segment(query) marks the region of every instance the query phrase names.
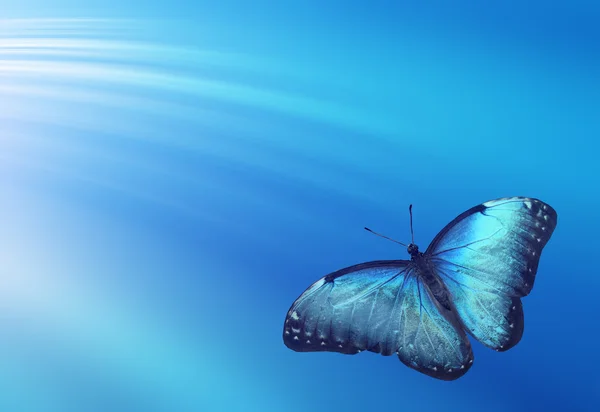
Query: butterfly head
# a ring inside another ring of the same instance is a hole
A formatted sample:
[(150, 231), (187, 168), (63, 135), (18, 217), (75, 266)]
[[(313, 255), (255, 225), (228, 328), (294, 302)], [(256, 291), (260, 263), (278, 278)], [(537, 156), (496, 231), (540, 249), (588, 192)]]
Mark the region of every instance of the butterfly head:
[(422, 253), (420, 253), (417, 245), (413, 243), (412, 243), (408, 246), (407, 250), (411, 257), (412, 258), (419, 256)]
[(411, 257), (411, 260), (419, 257), (423, 255), (419, 250), (417, 245), (414, 242), (414, 235), (412, 219), (412, 203), (409, 207), (410, 221), (410, 225), (412, 242), (408, 246), (404, 243), (398, 241), (373, 231), (366, 227), (364, 229), (376, 235), (386, 239), (390, 240), (403, 246), (408, 248), (407, 250)]

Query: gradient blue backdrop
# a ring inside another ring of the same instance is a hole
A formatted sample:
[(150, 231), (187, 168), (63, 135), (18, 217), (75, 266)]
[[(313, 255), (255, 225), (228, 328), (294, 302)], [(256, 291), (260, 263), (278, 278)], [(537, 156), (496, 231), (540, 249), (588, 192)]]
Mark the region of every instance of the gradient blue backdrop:
[[(3, 0), (0, 15), (0, 411), (102, 411), (484, 411), (600, 411), (598, 212), (598, 139), (600, 128), (600, 5), (595, 1), (507, 2), (492, 7), (475, 2), (323, 1), (133, 1)], [(422, 248), (457, 214), (488, 199), (518, 195), (539, 197), (559, 211), (559, 225), (542, 256), (536, 287), (524, 301), (526, 327), (522, 343), (506, 353), (496, 353), (474, 342), (475, 364), (467, 375), (454, 383), (437, 381), (408, 369), (392, 356), (293, 353), (282, 344), (282, 326), (288, 306), (312, 282), (331, 271), (366, 260), (407, 258), (406, 250), (362, 231), (365, 225), (406, 242), (409, 238), (407, 205), (414, 203), (416, 241)]]

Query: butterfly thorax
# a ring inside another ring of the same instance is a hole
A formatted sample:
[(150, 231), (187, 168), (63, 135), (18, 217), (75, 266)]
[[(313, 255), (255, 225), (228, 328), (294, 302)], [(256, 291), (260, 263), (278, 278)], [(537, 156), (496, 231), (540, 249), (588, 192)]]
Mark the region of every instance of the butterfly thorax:
[(422, 253), (418, 251), (418, 246), (412, 243), (408, 246), (407, 250), (411, 257), (411, 260), (415, 260), (415, 258), (422, 256)]

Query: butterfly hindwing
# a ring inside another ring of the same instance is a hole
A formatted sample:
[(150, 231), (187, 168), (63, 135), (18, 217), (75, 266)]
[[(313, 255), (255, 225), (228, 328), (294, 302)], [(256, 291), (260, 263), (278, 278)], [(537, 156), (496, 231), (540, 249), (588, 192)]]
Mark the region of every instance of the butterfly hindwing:
[(468, 332), (485, 345), (498, 350), (506, 350), (518, 343), (523, 332), (523, 313), (520, 298), (529, 294), (533, 286), (542, 250), (550, 238), (557, 222), (557, 214), (550, 206), (536, 199), (519, 197), (490, 201), (471, 209), (457, 217), (437, 235), (425, 254), (450, 292), (456, 309)]
[(288, 312), (285, 323), (283, 339), (286, 346), (296, 351), (326, 351), (355, 354), (365, 350), (388, 355), (397, 354), (402, 362), (408, 366), (426, 374), (440, 379), (451, 380), (462, 376), (471, 366), (473, 359), (470, 344), (455, 315), (438, 306), (427, 286), (423, 284), (418, 273), (420, 269), (409, 261), (376, 261), (353, 266), (333, 273), (314, 283), (296, 300)]
[(512, 297), (505, 294), (486, 291), (486, 287), (476, 279), (469, 279), (466, 283), (461, 283), (455, 280), (456, 276), (455, 267), (444, 261), (437, 261), (437, 273), (445, 284), (452, 297), (453, 303), (462, 321), (469, 333), (486, 346), (501, 351), (508, 350), (519, 342), (522, 336), (524, 328), (524, 319), (521, 299), (517, 297)]
[(408, 366), (421, 372), (439, 379), (452, 380), (459, 378), (468, 371), (474, 360), (470, 343), (463, 329), (453, 313), (448, 312), (437, 303), (428, 287), (416, 275), (407, 280), (405, 291), (404, 319), (400, 319), (401, 327), (398, 354), (401, 361)]

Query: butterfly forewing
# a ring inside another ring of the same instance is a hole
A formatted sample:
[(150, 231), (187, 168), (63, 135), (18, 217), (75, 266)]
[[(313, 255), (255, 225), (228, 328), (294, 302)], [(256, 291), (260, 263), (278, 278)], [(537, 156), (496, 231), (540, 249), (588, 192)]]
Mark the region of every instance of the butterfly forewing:
[(506, 350), (518, 343), (522, 335), (524, 322), (520, 297), (527, 295), (532, 289), (541, 253), (556, 226), (557, 214), (550, 206), (536, 199), (517, 197), (486, 202), (462, 214), (443, 229), (434, 240), (425, 254), (450, 292), (455, 307), (468, 332), (485, 345), (498, 350)]
[(426, 374), (440, 379), (451, 380), (462, 376), (469, 368), (473, 360), (470, 344), (455, 315), (439, 307), (428, 288), (421, 281), (418, 267), (409, 261), (379, 261), (358, 265), (336, 272), (317, 281), (296, 300), (288, 312), (284, 328), (284, 343), (294, 351), (328, 351), (353, 354), (366, 350), (387, 355), (397, 354), (403, 363)]

